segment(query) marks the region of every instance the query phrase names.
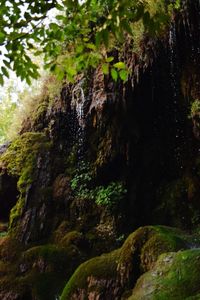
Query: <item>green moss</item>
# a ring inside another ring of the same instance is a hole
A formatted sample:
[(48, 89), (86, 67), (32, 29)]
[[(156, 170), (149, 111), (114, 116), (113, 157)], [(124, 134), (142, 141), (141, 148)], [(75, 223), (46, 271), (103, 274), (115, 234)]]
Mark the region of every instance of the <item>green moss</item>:
[(80, 263), (81, 259), (81, 255), (79, 250), (73, 245), (68, 245), (70, 246), (64, 248), (53, 244), (46, 245), (36, 246), (29, 249), (23, 253), (20, 264), (24, 265), (28, 268), (26, 272), (20, 280), (23, 284), (28, 286), (35, 298), (43, 300), (50, 299), (54, 300), (56, 295), (60, 293), (64, 286), (66, 279), (71, 275), (74, 270), (75, 266)]
[(67, 221), (65, 221), (61, 222), (61, 223), (52, 234), (52, 239), (53, 243), (58, 244), (65, 234), (68, 232), (69, 224)]
[(200, 290), (200, 278), (199, 274), (200, 262), (200, 249), (192, 249), (190, 250), (181, 251), (174, 253), (175, 252), (163, 254), (161, 255), (156, 263), (155, 267), (150, 271), (144, 274), (138, 281), (133, 291), (133, 295), (128, 300), (140, 300), (144, 299), (155, 300), (163, 300), (167, 299), (176, 300), (181, 300), (185, 299), (190, 296), (198, 294)]
[[(146, 227), (142, 227), (137, 230), (129, 236), (122, 247), (119, 261), (122, 269), (130, 273), (138, 265), (138, 261), (140, 261), (138, 268), (138, 272), (144, 272), (148, 270), (153, 266), (157, 259), (159, 255), (165, 252), (173, 251), (177, 251), (188, 247), (188, 240), (191, 238), (183, 232), (179, 230), (164, 226), (148, 226)], [(134, 264), (132, 263), (134, 258)]]
[(46, 136), (41, 133), (27, 132), (22, 135), (12, 142), (5, 153), (1, 156), (0, 161), (1, 166), (7, 169), (8, 173), (13, 176), (20, 176), (18, 184), (19, 188), (23, 187), (23, 183), (26, 182), (26, 184), (31, 183), (33, 179), (34, 171), (36, 163), (38, 153), (48, 151), (50, 147), (50, 143)]
[(51, 261), (53, 258), (53, 261), (56, 255), (57, 257), (57, 253), (59, 253), (60, 252), (58, 247), (55, 245), (50, 244), (48, 245), (42, 245), (33, 247), (27, 250), (24, 254), (24, 258), (29, 260), (34, 260), (36, 258), (41, 256), (43, 258)]
[[(20, 256), (22, 252), (22, 245), (16, 240), (10, 236), (5, 236), (7, 237), (0, 238), (0, 292), (5, 291), (9, 292), (11, 296), (10, 296), (12, 299), (12, 294), (17, 294), (19, 291), (22, 296), (24, 292), (24, 290), (23, 286), (22, 286), (17, 283), (17, 277), (19, 274), (19, 266), (18, 264)], [(13, 295), (13, 300), (15, 297)], [(1, 295), (3, 298), (2, 294)]]
[(155, 232), (153, 236), (149, 238), (142, 248), (140, 256), (141, 256), (141, 267), (144, 272), (150, 270), (154, 265), (158, 258), (160, 254), (166, 252), (177, 251), (181, 249), (187, 248), (187, 244), (184, 240), (185, 237), (182, 232), (174, 231), (164, 227), (157, 227)]
[(74, 255), (73, 251), (75, 250), (71, 248), (65, 249), (52, 244), (41, 246), (36, 246), (24, 252), (22, 259), (22, 262), (28, 265), (29, 267), (28, 269), (37, 273), (59, 273), (67, 275), (69, 271), (69, 263), (72, 259)]
[(38, 155), (43, 155), (51, 148), (51, 144), (47, 138), (44, 134), (40, 133), (27, 132), (22, 135), (15, 140), (8, 148), (6, 152), (1, 156), (0, 160), (0, 164), (3, 169), (6, 167), (8, 174), (19, 178), (17, 183), (20, 194), (19, 199), (15, 207), (11, 210), (10, 219), (10, 223), (9, 228), (13, 227), (16, 223), (23, 210), (25, 199), (25, 195), (30, 185), (32, 184), (36, 177), (38, 169), (37, 163)]
[(34, 262), (36, 259), (40, 258), (49, 265), (51, 265), (60, 270), (65, 270), (69, 261), (73, 258), (76, 251), (76, 248), (72, 247), (65, 248), (61, 247), (51, 244), (47, 245), (37, 246), (31, 248), (25, 252), (24, 253), (24, 257), (25, 261)]
[(9, 219), (9, 230), (10, 230), (16, 226), (17, 222), (22, 214), (25, 202), (25, 198), (21, 196), (14, 207), (11, 209)]
[(69, 263), (69, 254), (62, 249), (60, 249), (54, 245), (46, 245), (44, 246), (40, 246), (34, 247), (24, 252), (23, 257), (22, 263), (27, 266), (28, 270), (23, 277), (19, 278), (23, 285), (27, 285), (36, 299), (55, 299), (55, 293), (59, 291), (60, 285), (64, 284), (64, 280), (68, 275), (68, 269), (67, 263)]
[[(81, 252), (79, 250), (75, 245), (69, 245), (64, 248), (57, 245), (51, 244), (35, 246), (26, 250), (23, 249), (18, 242), (13, 239), (7, 237), (1, 239), (5, 241), (0, 244), (0, 292), (3, 291), (19, 295), (24, 299), (55, 300), (61, 292), (64, 286), (66, 281), (73, 272), (77, 266), (82, 260)], [(25, 294), (24, 298), (21, 296)]]
[(64, 280), (63, 275), (58, 273), (48, 272), (40, 274), (32, 271), (29, 275), (25, 277), (20, 280), (22, 286), (26, 285), (31, 292), (32, 297), (34, 297), (34, 299), (41, 300), (53, 300), (57, 299), (61, 289), (63, 288)]
[[(106, 280), (114, 280), (116, 283), (116, 289), (121, 289), (122, 293), (129, 291), (138, 277), (144, 272), (153, 268), (160, 254), (170, 251), (176, 251), (183, 248), (187, 248), (188, 238), (182, 231), (162, 226), (148, 226), (146, 227), (142, 227), (137, 230), (128, 237), (120, 249), (104, 255), (94, 258), (84, 263), (77, 269), (64, 289), (61, 300), (70, 299), (71, 295), (76, 293), (78, 290), (83, 289), (87, 295), (89, 287), (89, 278), (93, 278), (97, 279), (97, 285), (92, 288), (99, 290), (98, 282), (101, 282), (101, 279)], [(103, 289), (107, 288), (105, 283)]]
[[(45, 115), (46, 115), (48, 109), (54, 107), (52, 106), (56, 106), (56, 100), (60, 98), (60, 94), (62, 87), (62, 81), (57, 80), (56, 77), (52, 76), (48, 76), (43, 83), (42, 89), (40, 94), (36, 96), (32, 99), (32, 106), (28, 115), (28, 116), (33, 127), (37, 129), (38, 130), (43, 129), (44, 124), (43, 123), (45, 119)], [(30, 102), (30, 98), (29, 96), (29, 100)]]
[(32, 116), (31, 115), (31, 120), (33, 124), (38, 124), (43, 121), (41, 120), (44, 119), (46, 113), (49, 105), (49, 99), (47, 98), (44, 99), (46, 100), (42, 100), (44, 101), (38, 103), (38, 105), (35, 109)]
[(70, 296), (78, 289), (87, 289), (88, 287), (88, 278), (92, 276), (92, 277), (100, 279), (110, 279), (114, 280), (116, 276), (117, 272), (117, 266), (119, 254), (119, 249), (108, 254), (103, 255), (92, 259), (80, 265), (71, 278), (65, 287), (65, 288), (61, 296), (61, 300), (71, 299)]
[[(1, 276), (0, 285), (5, 286), (10, 291), (14, 290), (24, 293), (27, 291), (36, 299), (47, 300), (54, 300), (57, 295), (60, 295), (66, 281), (69, 279), (62, 293), (61, 300), (67, 300), (77, 296), (77, 294), (88, 295), (94, 293), (101, 295), (105, 295), (108, 290), (116, 290), (118, 295), (122, 295), (122, 299), (126, 299), (131, 295), (131, 300), (146, 300), (150, 299), (155, 300), (164, 300), (168, 299), (181, 300), (200, 293), (200, 276), (198, 277), (198, 271), (200, 267), (200, 250), (190, 250), (174, 252), (191, 246), (194, 242), (198, 243), (199, 237), (191, 237), (179, 230), (163, 226), (152, 226), (142, 227), (137, 230), (128, 237), (120, 249), (114, 251), (94, 258), (85, 262), (78, 267), (70, 279), (69, 278), (77, 265), (86, 258), (81, 252), (78, 244), (82, 241), (83, 235), (79, 232), (74, 231), (64, 234), (67, 224), (63, 222), (59, 229), (64, 236), (58, 235), (60, 240), (58, 245), (52, 244), (36, 246), (22, 252), (20, 244), (9, 238), (2, 238), (4, 245), (0, 249), (0, 259), (5, 259), (13, 253), (13, 257), (12, 261), (0, 261), (0, 272)], [(137, 283), (133, 294), (130, 292), (139, 276), (141, 276)], [(19, 274), (20, 266), (26, 270)], [(184, 286), (185, 282), (190, 291), (189, 293)], [(7, 254), (7, 250), (12, 253)], [(24, 254), (19, 255), (20, 251)], [(167, 252), (167, 254), (161, 254)]]
[(70, 232), (65, 235), (64, 236), (60, 241), (59, 244), (63, 246), (64, 247), (66, 247), (72, 244), (77, 245), (82, 241), (84, 237), (83, 238), (83, 234), (77, 231), (74, 231)]

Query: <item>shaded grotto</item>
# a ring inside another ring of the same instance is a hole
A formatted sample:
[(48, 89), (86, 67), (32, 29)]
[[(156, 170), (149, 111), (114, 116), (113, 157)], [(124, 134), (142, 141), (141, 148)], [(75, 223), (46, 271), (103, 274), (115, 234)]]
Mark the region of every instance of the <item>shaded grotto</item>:
[[(152, 289), (149, 299), (157, 299), (156, 285), (160, 286), (162, 299), (187, 299), (199, 294), (199, 250), (192, 250), (199, 247), (200, 200), (200, 140), (199, 111), (191, 114), (191, 106), (195, 101), (200, 102), (200, 18), (200, 1), (184, 1), (186, 7), (176, 14), (167, 32), (161, 38), (144, 37), (141, 56), (128, 52), (132, 61), (133, 74), (125, 84), (119, 82), (115, 83), (108, 75), (104, 76), (100, 68), (85, 74), (72, 84), (64, 83), (54, 101), (47, 94), (41, 101), (28, 119), (24, 121), (20, 135), (0, 157), (1, 167), (6, 172), (1, 175), (0, 190), (0, 219), (7, 221), (11, 210), (8, 235), (0, 238), (0, 298), (7, 299), (53, 300), (61, 295), (63, 300), (80, 299), (95, 299), (108, 300), (111, 294), (114, 299), (145, 299), (150, 281)], [(177, 280), (177, 276), (189, 268), (193, 268), (194, 286), (186, 275)], [(176, 279), (170, 281), (171, 294), (164, 293), (168, 276)], [(189, 291), (184, 290), (184, 283), (189, 283)], [(146, 284), (146, 292), (141, 288)], [(160, 223), (164, 226), (153, 226)], [(174, 229), (165, 225), (180, 228)], [(163, 276), (159, 277), (159, 271)], [(185, 229), (187, 233), (180, 230)]]
[(10, 212), (12, 208), (13, 208), (17, 201), (19, 193), (17, 189), (17, 179), (12, 177), (5, 173), (0, 176), (0, 208), (1, 206), (0, 213), (0, 222), (6, 222), (6, 224), (9, 220)]

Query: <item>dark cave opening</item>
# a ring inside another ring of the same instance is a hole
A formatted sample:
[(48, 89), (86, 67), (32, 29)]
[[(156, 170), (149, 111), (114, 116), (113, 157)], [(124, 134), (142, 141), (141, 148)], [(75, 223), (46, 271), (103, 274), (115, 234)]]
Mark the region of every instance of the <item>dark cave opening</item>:
[(11, 177), (7, 174), (3, 174), (0, 178), (0, 201), (1, 205), (0, 216), (0, 222), (4, 223), (8, 223), (11, 209), (13, 208), (17, 201), (18, 195), (19, 193), (17, 189), (17, 178), (13, 177)]

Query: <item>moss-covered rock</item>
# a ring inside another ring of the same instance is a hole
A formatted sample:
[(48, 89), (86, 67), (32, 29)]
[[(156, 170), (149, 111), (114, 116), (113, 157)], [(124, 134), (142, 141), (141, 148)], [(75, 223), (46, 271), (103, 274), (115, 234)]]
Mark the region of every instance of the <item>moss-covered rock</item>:
[(160, 256), (153, 269), (140, 277), (133, 291), (133, 293), (129, 300), (163, 300), (168, 299), (172, 300), (195, 299), (199, 299), (200, 285), (200, 277), (199, 273), (200, 265), (200, 249), (192, 249), (190, 250), (180, 251), (176, 253), (174, 252), (163, 254)]
[(73, 231), (68, 233), (60, 240), (60, 244), (64, 247), (66, 247), (71, 244), (72, 244), (77, 246), (84, 242), (84, 237), (82, 233), (75, 231)]
[(17, 277), (19, 274), (19, 266), (18, 264), (23, 248), (19, 241), (8, 235), (0, 238), (0, 299), (32, 299), (28, 296), (26, 287), (21, 284)]
[(37, 299), (55, 299), (55, 297), (60, 291), (63, 287), (65, 278), (70, 276), (74, 269), (81, 260), (79, 249), (72, 245), (69, 245), (68, 248), (62, 248), (52, 244), (48, 244), (50, 245), (38, 246), (29, 249), (23, 253), (22, 257), (19, 263), (20, 275), (19, 279), (28, 287), (32, 295)]
[(2, 169), (6, 169), (8, 173), (12, 176), (19, 177), (18, 187), (21, 192), (27, 185), (32, 183), (35, 178), (37, 166), (38, 161), (39, 157), (37, 156), (41, 155), (50, 149), (51, 144), (48, 139), (43, 133), (38, 133), (28, 132), (23, 134), (13, 141), (5, 153), (1, 156), (0, 161), (0, 165)]
[(121, 299), (121, 297), (130, 291), (139, 276), (145, 272), (153, 268), (160, 254), (167, 252), (176, 251), (189, 247), (194, 240), (181, 231), (167, 227), (161, 226), (148, 226), (140, 228), (129, 236), (120, 249), (114, 251), (92, 259), (82, 264), (75, 272), (67, 284), (61, 297), (62, 300), (75, 299), (90, 299), (90, 297), (96, 297), (99, 299), (107, 299), (108, 296), (112, 299)]
[(52, 239), (53, 243), (58, 244), (63, 237), (69, 232), (69, 222), (65, 220), (66, 221), (62, 221), (57, 227), (52, 234)]
[(119, 249), (108, 254), (103, 255), (92, 259), (82, 264), (75, 272), (69, 281), (64, 290), (61, 297), (61, 300), (70, 299), (89, 299), (89, 295), (93, 295), (94, 298), (103, 299), (108, 299), (108, 297), (115, 297), (112, 299), (119, 299), (119, 289), (120, 283), (117, 278), (117, 266), (119, 254)]
[(28, 190), (29, 192), (30, 187), (36, 179), (42, 162), (42, 157), (44, 157), (51, 147), (51, 143), (45, 135), (41, 133), (36, 133), (28, 132), (23, 134), (11, 143), (6, 152), (1, 155), (0, 160), (0, 166), (2, 170), (6, 169), (7, 173), (11, 176), (16, 177), (18, 180), (17, 185), (19, 193), (19, 198), (16, 204), (12, 209), (10, 215), (10, 220), (9, 229), (16, 230), (18, 218), (22, 215), (26, 201)]
[[(65, 284), (67, 278), (69, 278), (79, 264), (85, 259), (85, 255), (81, 251), (73, 242), (73, 238), (69, 238), (68, 244), (64, 247), (53, 244), (46, 244), (32, 247), (26, 250), (22, 246), (18, 241), (8, 237), (0, 239), (1, 244), (0, 253), (0, 295), (6, 299), (6, 295), (17, 295), (18, 299), (54, 300), (61, 292)], [(9, 299), (16, 299), (14, 297)]]

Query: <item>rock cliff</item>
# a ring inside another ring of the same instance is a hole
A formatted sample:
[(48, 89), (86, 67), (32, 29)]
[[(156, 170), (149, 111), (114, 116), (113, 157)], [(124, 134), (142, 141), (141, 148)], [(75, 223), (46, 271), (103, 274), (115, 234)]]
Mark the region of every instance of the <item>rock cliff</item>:
[[(118, 82), (114, 83), (110, 77), (102, 75), (100, 67), (79, 76), (74, 84), (63, 83), (57, 86), (57, 95), (53, 97), (47, 88), (53, 84), (55, 89), (55, 79), (50, 77), (30, 115), (24, 122), (20, 133), (15, 140), (1, 148), (0, 166), (1, 170), (0, 187), (0, 218), (3, 223), (8, 222), (8, 229), (5, 224), (0, 227), (0, 298), (9, 300), (28, 299), (55, 300), (61, 296), (61, 300), (80, 299), (138, 299), (199, 299), (200, 289), (199, 259), (200, 189), (200, 67), (200, 6), (199, 1), (185, 1), (182, 10), (176, 14), (167, 31), (159, 38), (145, 36), (141, 43), (140, 54), (132, 53), (130, 44), (126, 45), (125, 62), (133, 67), (127, 83)], [(114, 53), (116, 60), (119, 53)]]

